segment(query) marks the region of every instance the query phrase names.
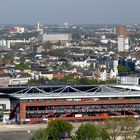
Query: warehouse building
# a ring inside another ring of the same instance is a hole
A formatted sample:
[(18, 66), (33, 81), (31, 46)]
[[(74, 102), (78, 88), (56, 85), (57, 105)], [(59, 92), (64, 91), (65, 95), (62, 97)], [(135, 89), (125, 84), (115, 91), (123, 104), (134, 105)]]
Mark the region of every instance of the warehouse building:
[(47, 42), (56, 43), (60, 42), (61, 44), (65, 44), (71, 41), (72, 39), (71, 34), (48, 34), (44, 33), (46, 34), (40, 34), (38, 38), (40, 38), (38, 39), (44, 43)]

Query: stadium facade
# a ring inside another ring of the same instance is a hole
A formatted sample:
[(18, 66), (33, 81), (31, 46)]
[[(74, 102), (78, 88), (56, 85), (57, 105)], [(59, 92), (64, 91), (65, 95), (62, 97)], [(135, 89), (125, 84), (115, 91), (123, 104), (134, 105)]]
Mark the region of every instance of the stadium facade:
[(136, 86), (123, 86), (119, 85), (115, 86), (116, 85), (105, 86), (83, 86), (82, 88), (77, 86), (62, 86), (58, 88), (50, 87), (51, 90), (47, 91), (36, 87), (32, 87), (25, 89), (19, 91), (10, 95), (11, 101), (11, 119), (15, 118), (17, 122), (21, 123), (25, 122), (34, 123), (47, 121), (52, 120), (57, 120), (80, 121), (86, 121), (104, 119), (116, 117), (122, 117), (131, 116), (135, 118), (139, 118), (140, 112), (140, 87)]

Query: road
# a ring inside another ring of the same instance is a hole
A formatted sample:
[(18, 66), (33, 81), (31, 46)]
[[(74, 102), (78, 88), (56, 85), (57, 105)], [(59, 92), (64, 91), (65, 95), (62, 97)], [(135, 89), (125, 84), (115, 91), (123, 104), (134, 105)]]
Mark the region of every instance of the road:
[(44, 124), (39, 125), (41, 124), (27, 125), (15, 125), (17, 124), (11, 125), (4, 125), (0, 124), (0, 140), (29, 140), (30, 138), (38, 129), (42, 128), (46, 128), (47, 126), (48, 125)]

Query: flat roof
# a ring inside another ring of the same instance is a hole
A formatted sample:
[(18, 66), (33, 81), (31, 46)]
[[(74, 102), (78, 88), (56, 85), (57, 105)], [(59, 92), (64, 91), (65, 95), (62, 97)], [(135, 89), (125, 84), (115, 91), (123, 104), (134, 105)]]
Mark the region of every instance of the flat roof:
[(94, 87), (87, 89), (89, 90), (82, 91), (78, 89), (74, 86), (75, 87), (69, 86), (63, 86), (57, 89), (50, 92), (47, 92), (36, 87), (32, 87), (16, 92), (12, 94), (10, 94), (11, 97), (16, 98), (21, 100), (25, 100), (42, 99), (60, 99), (65, 98), (69, 99), (74, 98), (76, 99), (81, 98), (96, 98), (113, 97), (140, 97), (140, 88), (139, 86), (121, 85), (112, 85), (104, 86), (106, 85), (102, 85)]

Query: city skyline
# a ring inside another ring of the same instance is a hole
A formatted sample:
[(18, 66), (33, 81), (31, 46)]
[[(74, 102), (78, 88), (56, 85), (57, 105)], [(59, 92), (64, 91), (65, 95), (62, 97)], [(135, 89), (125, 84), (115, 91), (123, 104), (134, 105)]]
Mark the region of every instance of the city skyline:
[(59, 2), (55, 0), (44, 0), (38, 1), (40, 0), (34, 1), (32, 0), (28, 1), (26, 0), (22, 1), (16, 0), (10, 1), (6, 0), (2, 0), (1, 2), (0, 17), (0, 24), (22, 24), (20, 23), (27, 24), (31, 24), (36, 22), (39, 21), (42, 23), (51, 24), (57, 24), (65, 22), (76, 24), (128, 24), (135, 24), (140, 23), (140, 18), (138, 13), (140, 12), (139, 5), (140, 5), (140, 1), (138, 0), (133, 1), (123, 0), (124, 1), (119, 0), (115, 1), (111, 0), (106, 1), (100, 0), (73, 0), (69, 1), (61, 0)]

